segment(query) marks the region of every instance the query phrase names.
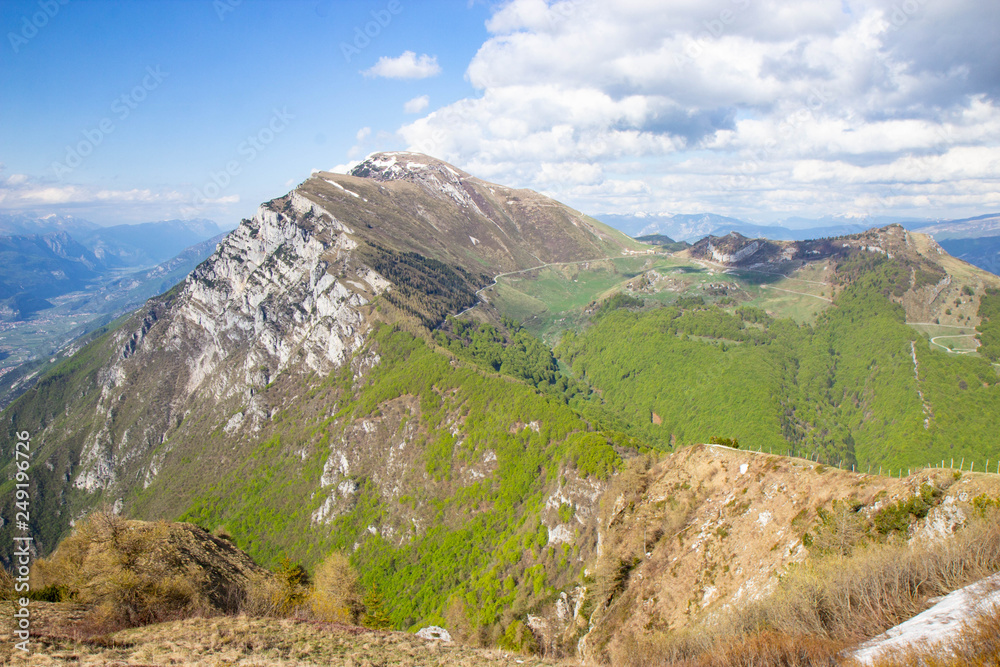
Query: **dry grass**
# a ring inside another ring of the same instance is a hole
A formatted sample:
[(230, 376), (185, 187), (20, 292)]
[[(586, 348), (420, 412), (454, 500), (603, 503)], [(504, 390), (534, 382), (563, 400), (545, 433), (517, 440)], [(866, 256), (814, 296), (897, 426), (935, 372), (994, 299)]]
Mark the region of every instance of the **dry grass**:
[(951, 539), (918, 547), (901, 542), (868, 545), (847, 556), (833, 556), (818, 560), (813, 566), (792, 569), (771, 597), (730, 618), (733, 631), (738, 634), (771, 630), (794, 636), (804, 635), (849, 641), (875, 636), (921, 612), (929, 598), (946, 594), (990, 575), (1000, 569), (1000, 513), (995, 512), (973, 521)]
[[(197, 667), (237, 666), (350, 665), (355, 667), (381, 665), (407, 667), (422, 665), (454, 665), (464, 667), (486, 667), (490, 665), (522, 665), (529, 667), (568, 664), (504, 651), (479, 649), (424, 640), (408, 633), (371, 631), (361, 627), (299, 619), (252, 618), (244, 616), (220, 616), (209, 618), (195, 618), (136, 628), (86, 639), (74, 636), (72, 629), (83, 612), (79, 605), (63, 603), (33, 603), (34, 624), (31, 654), (24, 656), (8, 642), (0, 643), (0, 664), (36, 667), (59, 665), (183, 665)], [(12, 620), (10, 605), (1, 605), (0, 610), (0, 634), (6, 634)]]
[[(973, 521), (951, 539), (915, 548), (902, 541), (856, 547), (848, 557), (838, 550), (808, 566), (793, 568), (782, 580), (777, 590), (764, 600), (681, 631), (625, 637), (610, 645), (609, 663), (629, 667), (672, 664), (693, 667), (749, 667), (759, 665), (805, 666), (838, 664), (838, 654), (862, 640), (873, 637), (923, 611), (932, 597), (946, 594), (1000, 570), (1000, 513), (993, 511)], [(995, 613), (969, 629), (955, 645), (947, 661), (927, 665), (1000, 665), (1000, 618)], [(920, 664), (908, 654), (884, 665)]]
[(263, 572), (244, 554), (228, 543), (188, 524), (150, 523), (126, 520), (109, 512), (96, 512), (78, 526), (75, 532), (63, 541), (51, 558), (37, 560), (32, 575), (33, 589), (57, 589), (66, 596), (85, 605), (89, 610), (82, 629), (88, 634), (97, 635), (125, 628), (195, 616), (235, 612), (244, 595), (249, 577)]

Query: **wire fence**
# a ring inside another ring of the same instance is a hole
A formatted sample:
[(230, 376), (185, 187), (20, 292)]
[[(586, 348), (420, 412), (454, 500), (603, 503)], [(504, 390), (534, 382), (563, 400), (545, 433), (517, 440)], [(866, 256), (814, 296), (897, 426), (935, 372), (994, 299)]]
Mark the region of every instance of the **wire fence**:
[[(979, 466), (975, 460), (970, 460), (967, 467), (964, 456), (955, 467), (956, 459), (943, 459), (940, 463), (930, 462), (924, 467), (917, 468), (891, 467), (879, 466), (877, 472), (871, 464), (864, 470), (858, 470), (855, 463), (846, 468), (842, 459), (835, 463), (830, 460), (822, 458), (818, 453), (805, 456), (796, 455), (792, 449), (775, 451), (769, 447), (768, 454), (805, 461), (852, 472), (899, 478), (924, 470), (942, 469), (963, 472), (1000, 475), (1000, 457), (995, 460), (987, 458), (984, 463), (981, 459)], [(750, 448), (742, 451), (764, 454), (762, 448), (755, 449)]]

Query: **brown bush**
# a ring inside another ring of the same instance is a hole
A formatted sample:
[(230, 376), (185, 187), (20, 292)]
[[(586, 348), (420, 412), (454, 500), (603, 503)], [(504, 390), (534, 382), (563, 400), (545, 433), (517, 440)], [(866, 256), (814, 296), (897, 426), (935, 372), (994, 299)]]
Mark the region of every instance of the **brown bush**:
[(816, 637), (802, 636), (790, 636), (772, 632), (765, 632), (728, 643), (716, 650), (702, 656), (697, 660), (692, 662), (692, 667), (804, 667), (837, 664), (836, 656), (845, 646), (841, 643)]
[(729, 618), (730, 633), (739, 635), (771, 630), (794, 636), (807, 635), (840, 640), (856, 640), (876, 635), (922, 611), (927, 599), (948, 593), (987, 576), (1000, 569), (1000, 514), (995, 512), (973, 522), (949, 540), (916, 547), (901, 541), (858, 548), (848, 557), (836, 555), (821, 559), (812, 565), (793, 569), (783, 579), (777, 591), (769, 598)]
[(718, 641), (703, 633), (687, 633), (636, 638), (631, 637), (614, 645), (609, 656), (610, 665), (626, 667), (650, 667), (668, 664), (680, 667), (805, 667), (837, 664), (837, 655), (846, 645), (842, 642), (807, 636), (790, 636), (774, 632), (765, 632)]
[(92, 607), (86, 619), (93, 632), (105, 632), (210, 612), (212, 608), (204, 592), (206, 588), (203, 573), (181, 559), (169, 546), (170, 529), (166, 523), (130, 522), (109, 512), (97, 512), (87, 519), (74, 534), (66, 538), (51, 558), (37, 560), (33, 573), (33, 582), (37, 588), (64, 586), (70, 596)]
[(284, 588), (272, 572), (261, 572), (251, 576), (239, 608), (240, 613), (252, 617), (266, 617), (279, 618), (285, 616), (284, 610)]
[[(857, 642), (879, 634), (924, 610), (928, 598), (946, 594), (1000, 570), (1000, 512), (992, 511), (973, 521), (949, 539), (916, 547), (902, 541), (858, 546), (853, 536), (844, 542), (832, 534), (828, 555), (787, 572), (772, 596), (729, 614), (678, 632), (614, 638), (603, 660), (617, 666), (680, 665), (687, 667), (714, 667), (770, 665), (835, 665), (837, 653)], [(912, 652), (885, 659), (878, 667), (919, 664), (947, 667), (962, 665), (1000, 665), (1000, 612), (995, 611), (971, 625), (949, 648), (945, 662), (940, 651), (920, 654)]]
[(0, 600), (14, 599), (16, 596), (14, 577), (4, 568), (0, 567)]
[(235, 612), (245, 600), (247, 585), (251, 578), (264, 571), (234, 545), (191, 524), (131, 521), (107, 511), (99, 511), (78, 524), (74, 533), (64, 540), (50, 558), (36, 561), (32, 576), (33, 588), (42, 591), (50, 589), (90, 606), (87, 621), (92, 631), (97, 633), (155, 622), (193, 616)]
[(314, 583), (309, 599), (313, 615), (320, 620), (356, 623), (365, 609), (362, 603), (357, 575), (346, 556), (338, 552), (333, 552), (317, 567), (314, 578)]

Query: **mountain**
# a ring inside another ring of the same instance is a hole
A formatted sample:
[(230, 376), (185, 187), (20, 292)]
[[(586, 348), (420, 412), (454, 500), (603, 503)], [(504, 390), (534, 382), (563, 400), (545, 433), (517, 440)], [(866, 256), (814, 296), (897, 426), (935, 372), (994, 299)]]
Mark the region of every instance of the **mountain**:
[(117, 267), (151, 267), (175, 257), (186, 249), (219, 235), (224, 231), (213, 221), (201, 219), (189, 220), (173, 220), (95, 228), (77, 233), (77, 238), (100, 260), (109, 266)]
[[(186, 521), (226, 535), (264, 567), (313, 566), (335, 551), (349, 556), (362, 588), (382, 592), (385, 614), (397, 630), (444, 624), (463, 642), (561, 655), (580, 653), (613, 662), (646, 631), (661, 634), (691, 626), (736, 598), (744, 582), (770, 591), (790, 563), (804, 560), (834, 500), (860, 503), (883, 538), (922, 507), (907, 503), (913, 482), (859, 474), (869, 466), (919, 469), (947, 457), (974, 459), (977, 472), (996, 449), (1000, 379), (986, 356), (996, 348), (1000, 280), (949, 256), (929, 237), (893, 226), (823, 241), (783, 242), (731, 234), (705, 239), (680, 253), (663, 253), (538, 193), (488, 183), (431, 157), (410, 153), (375, 153), (346, 175), (318, 172), (241, 223), (185, 280), (108, 328), (45, 373), (0, 415), (7, 438), (31, 435), (30, 528), (40, 555), (50, 553), (82, 515), (104, 505), (135, 519)], [(0, 515), (12, 516), (17, 465), (12, 447), (0, 448)], [(799, 457), (774, 459), (700, 445), (708, 440)], [(926, 503), (942, 497), (951, 469), (935, 473)], [(997, 489), (975, 480), (950, 506)], [(747, 560), (731, 556), (750, 536), (763, 533)], [(11, 540), (15, 525), (0, 525), (0, 539)]]
[(29, 236), (65, 232), (74, 237), (100, 228), (100, 226), (92, 222), (71, 216), (62, 216), (53, 214), (43, 217), (39, 217), (28, 214), (12, 214), (0, 213), (0, 236)]
[(994, 213), (970, 218), (932, 223), (921, 227), (920, 231), (933, 237), (939, 242), (954, 239), (971, 239), (985, 237), (995, 237), (1000, 236), (1000, 214)]
[(694, 657), (729, 655), (729, 660), (701, 664), (838, 664), (834, 657), (861, 637), (875, 635), (921, 610), (932, 599), (981, 578), (1000, 564), (996, 551), (985, 558), (981, 571), (978, 551), (987, 544), (1000, 546), (996, 522), (983, 526), (972, 500), (1000, 497), (1000, 479), (995, 475), (959, 473), (947, 468), (904, 471), (901, 477), (833, 470), (809, 461), (715, 445), (700, 445), (625, 471), (602, 506), (601, 523), (606, 528), (588, 592), (598, 599), (591, 603), (580, 648), (589, 662), (614, 665), (691, 664)]
[[(502, 348), (483, 339), (475, 350), (447, 352), (432, 341), (427, 329), (480, 302), (476, 293), (502, 274), (561, 262), (596, 261), (646, 250), (644, 245), (538, 193), (490, 184), (424, 155), (392, 153), (372, 155), (349, 175), (317, 173), (286, 196), (262, 205), (253, 219), (244, 220), (182, 284), (162, 295), (46, 373), (2, 414), (6, 428), (34, 434), (32, 525), (40, 553), (53, 549), (73, 518), (101, 503), (120, 500), (125, 512), (147, 518), (182, 516), (207, 527), (228, 526), (238, 545), (267, 565), (285, 555), (310, 563), (337, 547), (366, 562), (361, 581), (382, 585), (393, 621), (402, 628), (437, 616), (452, 595), (491, 643), (507, 628), (510, 609), (520, 613), (578, 578), (586, 555), (596, 549), (595, 499), (620, 455), (633, 447), (628, 436), (592, 425), (568, 407), (556, 387), (546, 393), (515, 376), (555, 366), (546, 348), (523, 348), (497, 371), (485, 357)], [(558, 527), (570, 507), (591, 538), (571, 545), (573, 530)], [(526, 577), (534, 584), (526, 588), (511, 587)], [(472, 315), (491, 318), (485, 306)]]
[(670, 251), (678, 251), (688, 248), (689, 244), (685, 242), (678, 242), (667, 236), (660, 234), (649, 235), (636, 237), (636, 240), (650, 245), (657, 246)]
[[(172, 286), (209, 255), (222, 236), (216, 223), (204, 220), (160, 222), (104, 228), (72, 217), (48, 216), (44, 218), (7, 215), (0, 217), (0, 294), (0, 405), (6, 405), (13, 384), (41, 366), (58, 350), (75, 338), (102, 325)], [(14, 234), (29, 231), (45, 233)]]
[(989, 214), (972, 218), (937, 223), (922, 227), (920, 231), (930, 235), (950, 254), (1000, 276), (1000, 214)]
[(996, 373), (986, 359), (951, 353), (943, 341), (966, 353), (976, 352), (976, 327), (995, 301), (1000, 279), (950, 258), (929, 238), (896, 225), (858, 235), (798, 243), (750, 239), (737, 234), (703, 239), (683, 253), (715, 273), (678, 299), (679, 278), (657, 267), (647, 271), (645, 280), (633, 278), (630, 293), (637, 302), (663, 303), (662, 307), (607, 312), (582, 331), (564, 334), (554, 354), (579, 377), (600, 391), (605, 403), (640, 429), (633, 433), (645, 441), (668, 444), (705, 442), (712, 437), (732, 438), (781, 451), (817, 456), (832, 466), (915, 465), (955, 453), (984, 458), (1000, 441), (991, 432), (1000, 403)]
[(748, 224), (740, 220), (710, 213), (702, 214), (673, 214), (659, 213), (657, 214), (605, 214), (598, 216), (602, 221), (633, 236), (660, 234), (679, 240), (688, 240), (697, 239), (725, 227), (733, 228), (744, 227)]
[[(761, 237), (776, 240), (798, 241), (860, 233), (874, 225), (887, 224), (899, 224), (899, 220), (879, 217), (862, 220), (830, 216), (818, 219), (790, 218), (780, 224), (762, 225), (715, 214), (676, 214), (659, 213), (630, 215), (614, 214), (605, 214), (598, 216), (602, 221), (635, 237), (660, 234), (682, 241), (694, 242), (710, 235), (721, 237), (733, 231), (752, 238)], [(906, 226), (925, 224), (930, 224), (930, 220), (917, 223), (906, 222)]]
[(24, 319), (39, 310), (51, 307), (47, 299), (81, 288), (97, 278), (102, 267), (100, 261), (91, 252), (75, 241), (64, 231), (43, 235), (21, 236), (0, 236), (0, 319)]
[(950, 254), (960, 259), (999, 276), (1000, 274), (1000, 235), (988, 237), (947, 239), (939, 241), (940, 245)]
[(917, 230), (934, 238), (948, 253), (994, 274), (1000, 273), (1000, 214), (990, 214), (967, 219), (948, 221), (879, 217), (858, 221), (848, 218), (830, 216), (818, 219), (790, 218), (777, 225), (762, 225), (712, 214), (692, 215), (650, 214), (640, 215), (607, 214), (599, 216), (603, 221), (636, 237), (646, 238), (652, 235), (664, 235), (692, 243), (709, 236), (721, 237), (733, 232), (752, 238), (762, 238), (781, 241), (801, 241), (850, 235), (864, 232), (873, 224), (900, 224), (908, 229)]

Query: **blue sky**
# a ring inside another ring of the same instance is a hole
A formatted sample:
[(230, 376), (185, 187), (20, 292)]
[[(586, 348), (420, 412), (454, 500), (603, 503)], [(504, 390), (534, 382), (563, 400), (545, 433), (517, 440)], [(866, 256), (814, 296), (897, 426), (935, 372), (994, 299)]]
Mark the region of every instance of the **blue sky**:
[(1000, 210), (1000, 50), (992, 33), (1000, 22), (1000, 4), (992, 0), (669, 0), (581, 0), (480, 2), (211, 0), (104, 2), (97, 0), (4, 0), (0, 9), (0, 213), (73, 214), (103, 224), (205, 216), (231, 227), (266, 200), (283, 194), (315, 169), (345, 168), (374, 150), (408, 149), (431, 153), (488, 180), (540, 190), (589, 213), (713, 212), (766, 222), (794, 215), (961, 217)]
[[(283, 194), (316, 168), (328, 168), (378, 148), (398, 148), (398, 138), (381, 136), (406, 122), (405, 102), (426, 95), (429, 103), (440, 106), (473, 93), (463, 70), (486, 38), (487, 6), (426, 2), (311, 2), (182, 0), (121, 3), (75, 0), (57, 6), (58, 12), (15, 52), (9, 33), (21, 36), (24, 19), (42, 11), (37, 1), (0, 3), (0, 20), (5, 38), (0, 49), (0, 133), (0, 179), (16, 174), (51, 192), (53, 212), (66, 202), (75, 214), (100, 222), (182, 217), (182, 208), (200, 208), (210, 217), (250, 216), (262, 200)], [(393, 79), (362, 75), (385, 55), (398, 56), (407, 51), (433, 55), (441, 74), (421, 79)], [(234, 160), (241, 165), (215, 199), (240, 200), (234, 204), (201, 206), (198, 195)], [(276, 111), (282, 118), (273, 137), (267, 134)], [(68, 203), (60, 197), (69, 186), (78, 190)], [(88, 152), (74, 169), (73, 152)], [(357, 141), (358, 131), (372, 128), (365, 141)], [(376, 36), (359, 39), (354, 30), (366, 30)], [(45, 199), (39, 199), (38, 212), (46, 213)], [(246, 137), (258, 138), (258, 151)]]

